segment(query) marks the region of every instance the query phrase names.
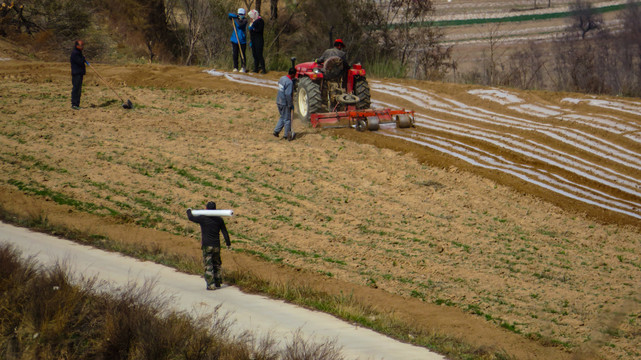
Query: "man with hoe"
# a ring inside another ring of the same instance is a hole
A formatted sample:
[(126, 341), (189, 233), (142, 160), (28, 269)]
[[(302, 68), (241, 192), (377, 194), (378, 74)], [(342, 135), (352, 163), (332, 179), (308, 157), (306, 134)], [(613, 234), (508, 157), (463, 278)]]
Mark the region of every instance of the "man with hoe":
[(82, 88), (83, 78), (86, 73), (86, 65), (85, 67), (86, 60), (82, 52), (84, 47), (84, 42), (80, 40), (75, 41), (73, 50), (70, 57), (72, 81), (71, 104), (73, 110), (80, 110), (80, 101)]
[(245, 17), (245, 8), (238, 8), (237, 14), (229, 13), (228, 16), (232, 21), (234, 28), (230, 38), (232, 46), (233, 65), (234, 67), (233, 71), (235, 72), (239, 71), (238, 64), (238, 57), (240, 54), (241, 62), (241, 66), (240, 72), (246, 72), (246, 60), (245, 56), (246, 46), (246, 34), (247, 20)]
[[(213, 290), (221, 288), (222, 279), (221, 270), (222, 263), (220, 254), (221, 250), (220, 239), (219, 233), (222, 232), (228, 249), (231, 249), (231, 242), (224, 222), (222, 218), (218, 216), (208, 216), (202, 215), (196, 216), (192, 215), (192, 209), (188, 208), (187, 215), (189, 220), (199, 224), (201, 228), (201, 246), (203, 254), (203, 260), (205, 268), (204, 278), (206, 282), (207, 290)], [(215, 210), (216, 206), (215, 202), (211, 201), (206, 204), (206, 210)]]

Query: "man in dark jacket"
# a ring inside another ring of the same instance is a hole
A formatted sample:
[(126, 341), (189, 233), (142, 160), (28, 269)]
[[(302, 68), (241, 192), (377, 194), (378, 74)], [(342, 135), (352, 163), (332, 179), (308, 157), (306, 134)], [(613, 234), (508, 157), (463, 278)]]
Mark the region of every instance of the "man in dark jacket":
[[(221, 271), (221, 267), (222, 263), (220, 253), (221, 247), (219, 233), (222, 232), (228, 249), (231, 249), (231, 242), (224, 222), (222, 218), (217, 216), (192, 216), (192, 208), (188, 208), (187, 215), (189, 220), (199, 224), (201, 228), (201, 246), (203, 254), (203, 258), (205, 269), (204, 277), (206, 281), (207, 290), (214, 290), (221, 287), (222, 280)], [(205, 207), (209, 210), (215, 210), (216, 206), (215, 202), (209, 201)]]
[(86, 73), (86, 65), (85, 67), (86, 60), (82, 52), (84, 47), (84, 42), (80, 40), (75, 41), (75, 45), (70, 57), (72, 81), (71, 103), (73, 110), (79, 110), (83, 79), (83, 78)]
[(252, 22), (249, 27), (250, 37), (250, 44), (254, 61), (254, 72), (257, 73), (262, 69), (263, 73), (266, 73), (265, 61), (263, 56), (264, 40), (263, 36), (264, 28), (264, 21), (256, 9), (249, 12), (249, 16)]

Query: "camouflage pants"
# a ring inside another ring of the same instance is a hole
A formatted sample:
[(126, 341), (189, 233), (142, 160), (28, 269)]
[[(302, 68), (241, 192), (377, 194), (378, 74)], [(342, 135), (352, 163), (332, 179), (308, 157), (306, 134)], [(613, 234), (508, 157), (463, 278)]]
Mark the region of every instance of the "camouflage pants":
[(202, 248), (203, 254), (203, 258), (205, 271), (204, 276), (207, 286), (220, 286), (222, 281), (221, 272), (221, 263), (222, 265), (220, 254), (221, 250), (220, 247), (206, 246)]

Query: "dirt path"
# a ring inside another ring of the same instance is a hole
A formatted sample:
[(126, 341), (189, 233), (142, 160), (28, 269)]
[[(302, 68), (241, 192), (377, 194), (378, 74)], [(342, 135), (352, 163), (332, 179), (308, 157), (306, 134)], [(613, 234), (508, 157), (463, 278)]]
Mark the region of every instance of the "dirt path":
[[(585, 359), (596, 354), (609, 358), (639, 356), (637, 285), (641, 279), (639, 236), (636, 217), (623, 213), (629, 205), (639, 203), (639, 195), (627, 191), (638, 183), (636, 132), (621, 127), (639, 127), (635, 99), (587, 99), (574, 94), (503, 92), (470, 92), (474, 87), (424, 83), (376, 84), (375, 101), (416, 108), (421, 114), (418, 128), (400, 133), (393, 129), (374, 134), (359, 134), (351, 130), (315, 131), (294, 126), (303, 135), (292, 144), (271, 137), (275, 121), (274, 90), (261, 83), (241, 84), (196, 68), (140, 66), (98, 67), (138, 107), (127, 113), (112, 101), (110, 91), (88, 75), (80, 113), (69, 109), (67, 64), (0, 62), (2, 114), (0, 187), (3, 207), (26, 216), (39, 217), (121, 241), (147, 244), (151, 248), (198, 258), (197, 231), (184, 217), (184, 208), (200, 206), (210, 197), (239, 214), (228, 224), (237, 247), (264, 260), (240, 254), (225, 258), (225, 266), (247, 268), (272, 279), (303, 281), (330, 292), (352, 292), (380, 309), (390, 311), (420, 325), (492, 349), (502, 349), (517, 358), (568, 358), (572, 356), (553, 346), (561, 345)], [(385, 94), (383, 86), (414, 86), (413, 93)], [(602, 108), (590, 100), (623, 102), (632, 108)], [(67, 206), (23, 198), (23, 193), (40, 195)], [(532, 182), (523, 173), (536, 180), (548, 176), (547, 187)], [(505, 105), (482, 96), (520, 101)], [(555, 184), (564, 186), (567, 195), (547, 189)], [(274, 82), (278, 73), (259, 77)], [(585, 116), (568, 122), (560, 117)]]

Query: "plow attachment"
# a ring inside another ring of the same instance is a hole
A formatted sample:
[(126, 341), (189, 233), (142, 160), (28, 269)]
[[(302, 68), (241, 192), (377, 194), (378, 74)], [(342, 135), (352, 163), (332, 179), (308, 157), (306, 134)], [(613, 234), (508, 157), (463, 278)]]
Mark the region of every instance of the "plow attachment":
[(366, 131), (364, 130), (374, 131), (378, 130), (381, 124), (395, 123), (398, 128), (405, 128), (414, 127), (414, 111), (385, 109), (362, 109), (358, 110), (351, 110), (327, 113), (319, 113), (311, 114), (310, 120), (313, 128), (329, 128), (352, 127), (359, 131)]

